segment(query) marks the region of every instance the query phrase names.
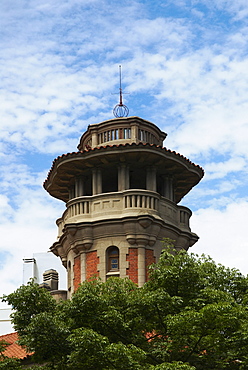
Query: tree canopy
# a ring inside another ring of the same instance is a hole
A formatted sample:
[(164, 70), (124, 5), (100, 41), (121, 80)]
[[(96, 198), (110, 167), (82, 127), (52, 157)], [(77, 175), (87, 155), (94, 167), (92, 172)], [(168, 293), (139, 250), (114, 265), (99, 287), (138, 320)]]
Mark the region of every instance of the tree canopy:
[[(104, 283), (98, 279), (82, 283), (71, 299), (57, 304), (48, 292), (31, 281), (3, 299), (14, 307), (12, 318), (15, 330), (19, 333), (20, 341), (30, 352), (34, 352), (34, 361), (45, 369), (69, 370), (78, 369), (162, 370), (241, 369), (248, 369), (248, 324), (247, 319), (248, 279), (237, 270), (218, 265), (209, 257), (190, 254), (184, 251), (176, 252), (173, 247), (168, 239), (159, 261), (149, 268), (149, 281), (140, 289), (129, 279), (110, 278)], [(22, 369), (18, 363), (16, 369)]]

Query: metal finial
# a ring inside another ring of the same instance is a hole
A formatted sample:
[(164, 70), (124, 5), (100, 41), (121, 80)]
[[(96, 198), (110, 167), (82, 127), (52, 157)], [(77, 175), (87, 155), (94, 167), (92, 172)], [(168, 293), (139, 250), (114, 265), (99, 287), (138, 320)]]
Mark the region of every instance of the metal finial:
[(123, 104), (122, 96), (123, 94), (122, 89), (121, 66), (120, 64), (119, 67), (119, 74), (120, 80), (119, 95), (120, 99), (118, 104), (114, 107), (113, 112), (114, 116), (118, 118), (123, 117), (127, 117), (129, 113), (129, 110), (127, 106)]

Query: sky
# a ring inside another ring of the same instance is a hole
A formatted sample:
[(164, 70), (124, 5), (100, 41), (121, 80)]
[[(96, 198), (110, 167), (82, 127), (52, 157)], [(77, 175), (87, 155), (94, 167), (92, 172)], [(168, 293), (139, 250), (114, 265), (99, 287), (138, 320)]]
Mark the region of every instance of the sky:
[(147, 0), (143, 1), (87, 0), (1, 0), (0, 5), (0, 248), (0, 296), (14, 291), (22, 282), (23, 258), (30, 258), (35, 253), (46, 252), (56, 240), (57, 232), (55, 221), (65, 209), (64, 203), (51, 197), (43, 188), (43, 184), (54, 158), (64, 153), (76, 151), (81, 136), (89, 124), (96, 123), (113, 118), (112, 110), (118, 102), (119, 80), (119, 65), (122, 65), (122, 88), (127, 93), (123, 97), (131, 116), (138, 116), (152, 122), (168, 134), (163, 146), (182, 154), (205, 169), (205, 178), (179, 203), (192, 209), (191, 228), (201, 238), (189, 251), (199, 254), (204, 253), (210, 256), (218, 263), (237, 268), (244, 274), (248, 274), (248, 149), (248, 0)]

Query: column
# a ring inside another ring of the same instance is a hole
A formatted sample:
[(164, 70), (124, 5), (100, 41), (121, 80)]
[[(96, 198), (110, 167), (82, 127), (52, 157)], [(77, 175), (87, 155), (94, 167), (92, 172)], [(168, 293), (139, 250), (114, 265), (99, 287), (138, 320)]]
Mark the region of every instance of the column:
[(75, 196), (75, 187), (73, 184), (69, 189), (69, 199), (73, 199)]
[(102, 173), (101, 169), (98, 168), (97, 171), (97, 192), (98, 194), (102, 193)]
[(93, 131), (92, 132), (92, 148), (96, 147), (98, 144), (98, 135), (97, 130)]
[(101, 193), (102, 193), (102, 176), (101, 169), (95, 168), (93, 169), (92, 170), (92, 194), (95, 195)]
[(92, 170), (92, 195), (96, 195), (97, 193), (97, 169), (95, 168), (93, 169)]
[(167, 176), (163, 176), (163, 194), (165, 198), (169, 199), (169, 189), (168, 182), (168, 178)]
[(173, 178), (168, 176), (164, 176), (163, 180), (164, 180), (164, 187), (163, 191), (164, 195), (167, 199), (174, 200), (174, 195), (173, 182)]
[(86, 280), (86, 253), (87, 252), (83, 251), (80, 253), (81, 263), (81, 283)]
[(84, 195), (84, 181), (83, 177), (77, 177), (75, 180), (75, 197), (79, 197)]
[(129, 174), (129, 166), (125, 164), (121, 164), (118, 168), (118, 191), (121, 191), (129, 189), (130, 185)]
[(146, 277), (146, 272), (145, 255), (145, 250), (146, 250), (144, 246), (140, 246), (139, 244), (138, 249), (138, 286), (141, 287), (144, 285)]
[(132, 123), (130, 124), (131, 128), (131, 138), (132, 142), (136, 142), (138, 139), (138, 128), (140, 126), (136, 123)]
[(156, 168), (153, 166), (148, 166), (146, 170), (146, 189), (148, 190), (155, 191), (156, 193), (157, 189), (156, 172)]

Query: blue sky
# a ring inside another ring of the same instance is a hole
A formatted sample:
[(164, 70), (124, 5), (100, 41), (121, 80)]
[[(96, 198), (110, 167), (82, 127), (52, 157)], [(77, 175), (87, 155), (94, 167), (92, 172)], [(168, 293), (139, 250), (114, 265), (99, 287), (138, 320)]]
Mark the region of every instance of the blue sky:
[(0, 159), (0, 258), (1, 294), (13, 291), (22, 281), (22, 259), (31, 257), (33, 253), (47, 251), (55, 240), (57, 232), (55, 222), (64, 210), (64, 204), (50, 197), (41, 186), (44, 181), (54, 158), (63, 153), (75, 151), (81, 135), (89, 124), (112, 118), (112, 110), (117, 101), (119, 64), (122, 65), (123, 89), (130, 94), (124, 95), (124, 103), (129, 106), (130, 113), (151, 121), (169, 134), (163, 145), (182, 154), (205, 169), (205, 178), (180, 202), (194, 211), (191, 221), (192, 230), (200, 236), (199, 242), (192, 248), (193, 252), (210, 254), (216, 261), (227, 266), (240, 268), (244, 275), (248, 273), (248, 245), (247, 234), (248, 198), (248, 153), (247, 149), (248, 133), (248, 4), (246, 0), (176, 0), (160, 1), (52, 0), (19, 0), (14, 3), (8, 0), (2, 0), (0, 4), (0, 76)]

